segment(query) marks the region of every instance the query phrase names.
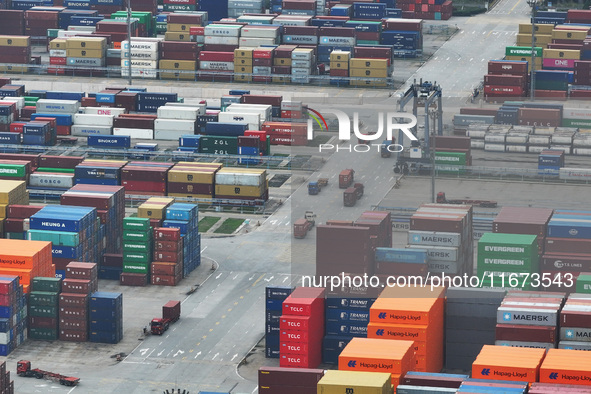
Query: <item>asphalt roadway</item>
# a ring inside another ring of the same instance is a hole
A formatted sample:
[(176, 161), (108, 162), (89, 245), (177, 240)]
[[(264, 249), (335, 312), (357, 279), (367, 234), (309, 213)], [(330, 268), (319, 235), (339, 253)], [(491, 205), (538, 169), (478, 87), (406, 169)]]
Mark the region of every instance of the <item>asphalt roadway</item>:
[[(396, 177), (392, 170), (393, 160), (380, 159), (377, 151), (358, 153), (342, 150), (322, 153), (326, 162), (319, 174), (293, 173), (291, 186), (293, 193), (272, 216), (266, 218), (253, 232), (236, 237), (207, 239), (203, 241), (203, 255), (218, 268), (214, 272), (202, 274), (203, 283), (196, 292), (183, 300), (182, 317), (163, 337), (147, 337), (128, 349), (124, 360), (117, 364), (107, 360), (85, 363), (73, 352), (66, 357), (56, 355), (53, 366), (62, 373), (75, 372), (83, 381), (77, 388), (66, 388), (29, 379), (14, 377), (18, 393), (55, 392), (112, 393), (159, 393), (174, 387), (187, 390), (194, 394), (200, 390), (239, 393), (256, 393), (257, 382), (243, 378), (238, 368), (264, 334), (264, 286), (296, 284), (300, 275), (313, 274), (315, 255), (315, 229), (303, 240), (291, 239), (292, 222), (310, 209), (317, 214), (317, 221), (322, 223), (329, 219), (354, 220), (364, 211), (379, 203), (388, 195), (388, 202), (396, 201), (396, 193), (391, 193)], [(456, 23), (461, 30), (447, 42), (411, 78), (434, 80), (441, 84), (446, 95), (466, 98), (486, 73), (486, 60), (502, 57), (504, 46), (514, 43), (517, 24), (528, 21), (528, 8), (524, 0), (503, 0), (492, 12), (471, 18), (455, 18), (450, 23)], [(359, 104), (359, 98), (335, 90), (334, 101), (329, 91), (314, 108), (321, 111), (333, 108), (360, 112), (360, 116), (368, 128), (376, 127), (375, 112), (393, 110), (397, 98), (386, 93)], [(365, 194), (355, 207), (345, 208), (342, 203), (342, 190), (338, 188), (338, 173), (344, 168), (354, 168), (355, 179), (365, 184)], [(318, 177), (329, 177), (329, 186), (316, 196), (308, 196), (305, 184)], [(170, 290), (163, 289), (150, 307), (155, 310), (168, 299)], [(420, 189), (402, 187), (403, 201), (421, 201), (413, 195)], [(18, 350), (14, 357), (25, 357), (33, 350), (29, 344)], [(9, 358), (12, 371), (14, 358)]]

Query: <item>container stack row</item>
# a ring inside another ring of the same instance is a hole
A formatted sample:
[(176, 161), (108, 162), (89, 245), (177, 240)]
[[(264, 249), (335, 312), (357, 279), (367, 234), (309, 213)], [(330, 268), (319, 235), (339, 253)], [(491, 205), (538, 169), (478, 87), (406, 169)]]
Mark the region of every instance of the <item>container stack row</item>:
[(154, 259), (151, 265), (151, 284), (156, 285), (176, 286), (182, 280), (184, 271), (184, 263), (189, 260), (184, 257), (185, 248), (183, 247), (185, 238), (181, 236), (181, 230), (177, 228), (164, 228), (156, 227), (154, 230)]
[[(19, 277), (11, 275), (2, 275), (0, 281), (0, 355), (6, 357), (22, 343), (27, 339), (27, 303), (23, 288), (19, 281)], [(11, 250), (5, 251), (4, 246), (0, 250), (0, 254), (4, 262), (10, 257)], [(4, 378), (4, 373), (2, 373), (0, 380)]]
[(123, 299), (121, 293), (99, 292), (98, 291), (91, 294), (89, 300), (89, 341), (91, 342), (115, 344), (120, 342), (123, 337)]
[(123, 219), (123, 268), (120, 281), (121, 285), (136, 285), (135, 283), (147, 284), (150, 280), (151, 265), (153, 256), (153, 230), (150, 226), (150, 220), (146, 218), (128, 217)]
[(160, 230), (156, 235), (158, 239), (168, 238), (178, 241), (179, 234), (182, 238), (183, 252), (182, 277), (185, 278), (201, 264), (201, 237), (198, 231), (198, 206), (193, 204), (175, 203), (166, 208), (165, 219), (161, 226), (168, 229), (179, 229), (181, 232)]
[(293, 289), (289, 287), (266, 287), (266, 298), (265, 321), (265, 354), (267, 358), (280, 358), (280, 320), (282, 313), (282, 305), (285, 300), (291, 293)]
[(63, 341), (81, 342), (85, 342), (89, 340), (89, 299), (90, 295), (98, 290), (98, 268), (97, 264), (93, 263), (71, 262), (66, 268), (66, 277), (62, 282), (62, 289), (59, 298), (59, 339)]
[(29, 325), (28, 337), (32, 339), (47, 340), (55, 340), (59, 339), (59, 295), (61, 291), (61, 279), (53, 277), (35, 277), (32, 283), (28, 301), (28, 327)]

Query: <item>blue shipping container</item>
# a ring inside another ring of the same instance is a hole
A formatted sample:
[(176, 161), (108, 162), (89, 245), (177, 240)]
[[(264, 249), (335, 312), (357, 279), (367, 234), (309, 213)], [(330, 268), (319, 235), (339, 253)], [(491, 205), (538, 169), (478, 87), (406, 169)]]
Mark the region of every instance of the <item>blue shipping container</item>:
[(266, 299), (275, 299), (284, 300), (290, 295), (293, 290), (293, 288), (289, 287), (283, 287), (280, 286), (276, 287), (266, 287)]
[(369, 311), (339, 309), (330, 308), (326, 310), (326, 321), (352, 322), (362, 322), (369, 323)]
[(356, 309), (369, 310), (371, 306), (375, 300), (375, 298), (346, 298), (330, 297), (326, 297), (325, 304), (327, 309), (332, 308), (341, 308)]
[(127, 136), (88, 136), (87, 143), (90, 146), (111, 147), (130, 148), (131, 144), (131, 137)]
[(390, 262), (411, 263), (426, 264), (428, 261), (427, 251), (422, 249), (411, 249), (389, 248), (383, 248), (379, 247), (381, 248), (376, 248), (375, 255), (375, 260), (383, 262)]
[(89, 304), (90, 308), (123, 308), (123, 298), (122, 293), (117, 293), (97, 291), (97, 292), (91, 294)]
[(59, 126), (71, 126), (72, 124), (72, 115), (66, 114), (49, 114), (35, 113), (31, 115), (31, 120), (34, 120), (39, 117), (46, 117), (55, 118), (56, 120), (56, 125)]
[(248, 124), (244, 123), (238, 123), (216, 122), (208, 122), (205, 126), (205, 132), (207, 135), (226, 136), (243, 136), (245, 131), (248, 129)]
[(81, 101), (82, 98), (86, 96), (84, 92), (75, 92), (55, 91), (49, 91), (45, 94), (47, 99), (56, 100), (72, 100)]
[(367, 324), (365, 323), (350, 324), (339, 322), (326, 322), (326, 335), (347, 335), (357, 337), (367, 337)]
[(591, 219), (589, 218), (573, 216), (574, 217), (566, 219), (560, 218), (554, 218), (554, 215), (548, 225), (548, 237), (557, 238), (584, 239), (591, 239)]
[(22, 137), (20, 133), (2, 132), (0, 132), (0, 144), (21, 144), (22, 140)]

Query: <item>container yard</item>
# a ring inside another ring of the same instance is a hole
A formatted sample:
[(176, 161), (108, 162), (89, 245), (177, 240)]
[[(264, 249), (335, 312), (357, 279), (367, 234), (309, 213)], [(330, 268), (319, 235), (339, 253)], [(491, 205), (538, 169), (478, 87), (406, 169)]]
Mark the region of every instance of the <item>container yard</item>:
[(584, 5), (504, 0), (482, 4), (442, 0), (284, 1), (206, 0), (0, 0), (0, 356), (0, 393), (181, 393), (222, 394), (591, 393), (591, 210), (588, 203), (591, 174), (591, 13)]

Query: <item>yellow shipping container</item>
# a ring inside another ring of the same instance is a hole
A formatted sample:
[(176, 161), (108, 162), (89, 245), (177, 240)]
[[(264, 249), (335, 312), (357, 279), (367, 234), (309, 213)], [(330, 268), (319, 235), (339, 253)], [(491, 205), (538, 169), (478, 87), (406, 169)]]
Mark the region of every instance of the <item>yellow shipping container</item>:
[(242, 48), (238, 49), (235, 49), (234, 52), (234, 58), (248, 58), (252, 59), (254, 50), (254, 48)]
[(375, 59), (359, 58), (355, 58), (350, 60), (350, 65), (351, 69), (356, 68), (362, 69), (360, 68), (382, 69), (388, 69), (388, 60), (384, 59)]
[[(554, 25), (550, 24), (537, 24), (535, 25), (536, 29), (536, 33), (545, 34), (551, 34), (554, 28)], [(519, 24), (519, 34), (529, 34), (531, 35), (532, 31), (532, 24)], [(531, 41), (531, 36), (530, 37), (530, 43)]]
[(21, 66), (17, 65), (13, 66), (8, 66), (0, 65), (0, 72), (15, 73), (26, 73), (29, 71), (29, 67), (26, 65)]
[(348, 70), (349, 68), (349, 63), (346, 61), (342, 62), (336, 61), (331, 61), (330, 64), (330, 69), (339, 70)]
[(162, 79), (173, 80), (196, 80), (196, 74), (194, 73), (186, 72), (182, 72), (178, 71), (180, 72), (160, 72), (159, 74)]
[(215, 175), (215, 171), (208, 171), (196, 169), (185, 169), (181, 170), (172, 168), (168, 173), (168, 182), (190, 183), (194, 183), (213, 184)]
[(67, 49), (66, 52), (66, 56), (68, 57), (91, 58), (103, 58), (105, 55), (105, 50), (103, 49)]
[(138, 207), (137, 216), (141, 218), (163, 219), (167, 206), (162, 204), (156, 204), (144, 203)]
[(235, 63), (234, 68), (234, 72), (237, 73), (244, 73), (249, 74), (253, 73), (253, 66), (248, 66), (236, 65)]
[(272, 77), (272, 82), (275, 83), (290, 83), (291, 81), (291, 77), (289, 76), (276, 76)]
[(291, 66), (292, 64), (292, 59), (288, 58), (274, 58), (273, 63), (276, 66)]
[(359, 87), (363, 86), (368, 87), (384, 87), (388, 86), (386, 81), (374, 80), (351, 80), (350, 83), (351, 86), (355, 86)]
[(172, 193), (168, 193), (168, 196), (179, 197), (192, 198), (207, 199), (211, 199), (212, 197), (211, 195), (193, 194)]
[(375, 372), (347, 371), (332, 370), (328, 370), (317, 384), (317, 394), (347, 394), (351, 393), (358, 394), (392, 394), (393, 390), (391, 382), (391, 373)]
[(251, 82), (252, 80), (252, 76), (248, 75), (235, 74), (234, 77), (234, 81), (245, 82)]
[[(506, 56), (505, 58), (506, 60), (523, 61), (527, 61), (528, 63), (528, 72), (531, 71), (531, 57), (511, 56)], [(535, 61), (535, 65), (534, 70), (541, 70), (542, 68), (542, 62), (543, 62), (542, 58), (536, 56)]]
[(552, 38), (554, 39), (571, 40), (576, 40), (581, 41), (586, 39), (587, 35), (587, 31), (573, 30), (554, 30), (552, 33)]
[(102, 49), (106, 49), (107, 45), (107, 41), (106, 38), (97, 38), (83, 37), (85, 38), (77, 37), (67, 38), (66, 45), (66, 49), (87, 49), (85, 50), (93, 49), (98, 50)]
[(190, 28), (190, 27), (194, 26), (198, 26), (199, 25), (182, 24), (168, 23), (167, 26), (167, 32), (174, 32), (185, 33), (189, 34)]
[(349, 72), (351, 77), (356, 77), (379, 78), (388, 78), (388, 69), (380, 69), (358, 68), (351, 68)]
[(22, 181), (2, 180), (0, 183), (0, 204), (28, 204), (28, 196), (26, 188), (26, 182)]
[(338, 62), (349, 61), (351, 55), (350, 51), (335, 50), (330, 53), (330, 62), (334, 62), (332, 61)]
[(6, 204), (0, 204), (0, 219), (3, 219), (7, 217), (7, 209), (8, 205)]
[(30, 46), (30, 37), (28, 36), (15, 36), (1, 35), (0, 38), (0, 46), (6, 46), (25, 47)]
[(543, 49), (543, 58), (552, 59), (561, 59), (580, 60), (580, 50), (573, 50), (553, 49)]
[(190, 42), (191, 40), (189, 32), (168, 32), (168, 30), (165, 34), (165, 40), (168, 41)]
[(237, 66), (237, 65), (242, 66), (253, 66), (253, 59), (251, 58), (234, 58), (234, 65)]
[(234, 196), (241, 197), (239, 196), (248, 197), (261, 197), (264, 193), (266, 189), (265, 187), (257, 186), (247, 186), (225, 185), (215, 185), (215, 192), (216, 196)]
[(66, 49), (67, 41), (66, 39), (57, 38), (50, 41), (50, 49)]
[(178, 60), (159, 60), (159, 68), (162, 70), (178, 70), (195, 71), (197, 66), (196, 61)]

